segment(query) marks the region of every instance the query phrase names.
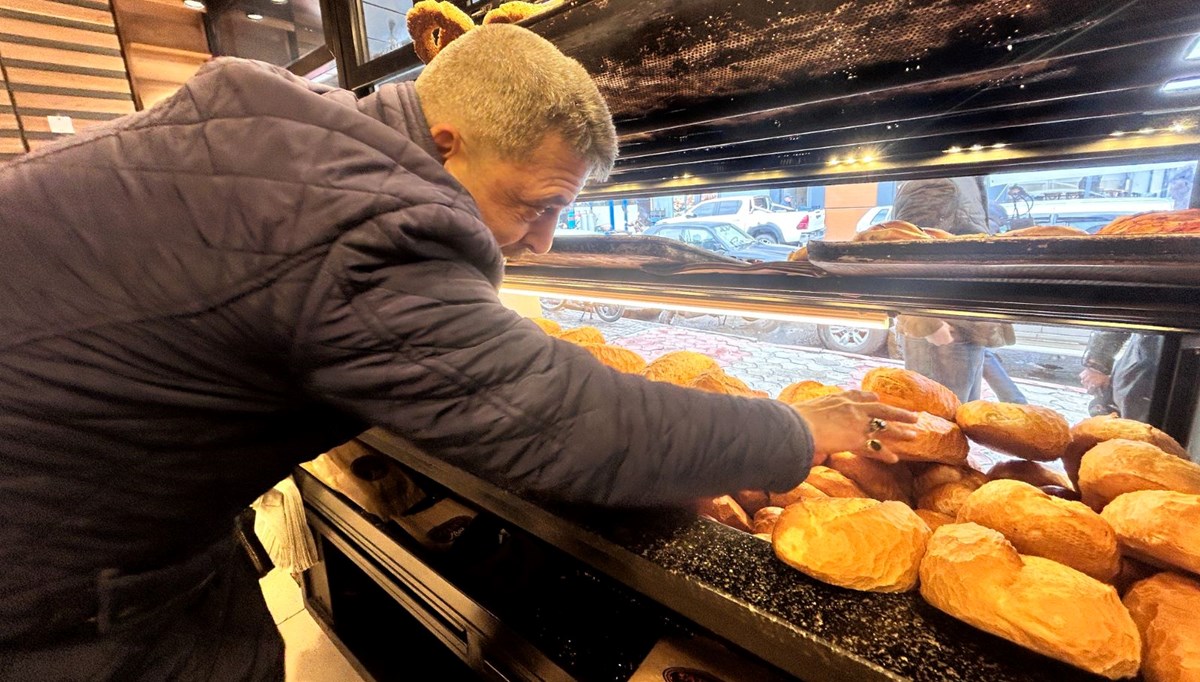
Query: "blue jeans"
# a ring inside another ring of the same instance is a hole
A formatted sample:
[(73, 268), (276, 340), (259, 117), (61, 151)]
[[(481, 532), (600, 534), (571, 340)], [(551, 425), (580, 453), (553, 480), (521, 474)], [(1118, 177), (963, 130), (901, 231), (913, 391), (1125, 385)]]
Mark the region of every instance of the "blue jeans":
[(1012, 380), (1001, 363), (996, 352), (989, 348), (984, 350), (983, 378), (995, 393), (1000, 402), (1023, 404), (1028, 404), (1028, 400), (1017, 385)]
[(921, 338), (904, 337), (904, 351), (905, 367), (940, 383), (955, 393), (962, 402), (979, 399), (983, 380), (984, 347), (978, 344), (966, 342), (953, 342), (939, 347)]

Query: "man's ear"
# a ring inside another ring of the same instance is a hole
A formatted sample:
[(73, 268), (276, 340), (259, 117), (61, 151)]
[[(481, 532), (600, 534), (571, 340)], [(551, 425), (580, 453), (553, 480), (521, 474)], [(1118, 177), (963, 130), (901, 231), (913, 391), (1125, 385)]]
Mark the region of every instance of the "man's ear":
[(464, 141), (460, 130), (452, 124), (440, 123), (433, 126), (430, 130), (434, 143), (441, 157), (444, 164), (452, 158), (465, 154)]

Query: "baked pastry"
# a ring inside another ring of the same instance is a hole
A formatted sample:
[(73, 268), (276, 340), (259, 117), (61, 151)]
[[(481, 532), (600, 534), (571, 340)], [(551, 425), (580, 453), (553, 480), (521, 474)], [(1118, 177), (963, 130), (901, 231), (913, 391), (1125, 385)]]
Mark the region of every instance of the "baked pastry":
[(1100, 515), (1081, 503), (1055, 498), (1024, 482), (1012, 480), (999, 480), (987, 483), (969, 495), (958, 511), (957, 520), (961, 523), (976, 523), (1002, 533), (1021, 554), (1038, 556), (1057, 561), (1102, 581), (1109, 582), (1117, 575), (1120, 565), (1120, 554), (1114, 530)]
[(731, 395), (751, 397), (767, 397), (765, 393), (760, 393), (753, 390), (741, 380), (726, 374), (720, 369), (704, 371), (690, 383), (689, 387), (725, 395)]
[(869, 499), (824, 498), (804, 500), (785, 509), (775, 525), (772, 542), (776, 556), (785, 563), (818, 580), (849, 589), (877, 592), (901, 592), (910, 590), (916, 585), (918, 568), (930, 533), (927, 525), (907, 506), (898, 502), (881, 502)]
[(753, 530), (755, 534), (771, 534), (776, 524), (779, 517), (784, 510), (782, 507), (769, 506), (761, 509), (753, 516)]
[(787, 257), (787, 261), (792, 262), (809, 262), (808, 246), (804, 246), (791, 252)]
[(873, 225), (860, 232), (856, 233), (852, 240), (856, 242), (891, 241), (933, 240), (933, 237), (914, 224), (904, 221), (895, 220)]
[(956, 518), (960, 509), (967, 499), (977, 488), (967, 481), (955, 481), (938, 486), (929, 490), (917, 498), (917, 508), (925, 509)]
[(1181, 569), (1200, 576), (1200, 495), (1161, 490), (1144, 490), (1121, 495), (1107, 505), (1101, 514), (1114, 529), (1123, 550), (1129, 555), (1150, 564), (1170, 569)]
[(984, 401), (967, 402), (957, 410), (955, 419), (968, 438), (998, 451), (1031, 460), (1048, 461), (1060, 458), (1070, 443), (1070, 425), (1060, 414), (1048, 408), (1038, 406)]
[(1177, 574), (1162, 573), (1135, 584), (1125, 596), (1123, 602), (1140, 632), (1143, 648), (1142, 678), (1147, 682), (1194, 682), (1200, 679), (1200, 629), (1197, 625), (1197, 618), (1200, 613), (1200, 582)]
[(547, 2), (538, 4), (516, 0), (504, 3), (486, 13), (482, 21), (483, 25), (502, 23), (518, 23), (560, 4), (563, 0), (551, 0)]
[(970, 447), (966, 437), (956, 423), (928, 413), (923, 412), (918, 414), (918, 420), (913, 426), (917, 433), (916, 437), (910, 440), (893, 442), (890, 446), (891, 451), (902, 461), (934, 462), (959, 465), (965, 464)]
[(542, 329), (542, 331), (552, 336), (556, 336), (562, 333), (561, 325), (555, 321), (540, 317), (528, 318), (528, 319)]
[(416, 54), (421, 61), (427, 64), (450, 42), (476, 26), (470, 16), (449, 1), (419, 0), (406, 14), (406, 22)]
[(1085, 453), (1101, 442), (1117, 439), (1135, 440), (1150, 443), (1171, 454), (1187, 459), (1189, 454), (1174, 438), (1159, 429), (1138, 421), (1111, 416), (1098, 416), (1082, 420), (1070, 429), (1072, 440), (1063, 457), (1064, 466), (1071, 481), (1077, 485), (1080, 462)]
[(924, 470), (914, 475), (914, 495), (921, 496), (941, 485), (953, 482), (961, 482), (966, 484), (972, 491), (986, 483), (988, 479), (984, 474), (968, 466), (957, 466), (942, 464), (925, 465)]
[(828, 495), (808, 482), (803, 482), (791, 490), (780, 493), (769, 493), (768, 501), (769, 505), (781, 507), (785, 508), (803, 499), (819, 498), (828, 497)]
[(829, 497), (850, 498), (866, 498), (870, 496), (850, 479), (832, 468), (818, 465), (811, 467), (809, 474), (804, 482), (816, 488)]
[(893, 500), (903, 502), (911, 506), (913, 499), (912, 491), (913, 483), (912, 476), (907, 467), (896, 464), (889, 464), (847, 452), (831, 454), (826, 463), (829, 467), (837, 471), (856, 484), (867, 496), (882, 501)]
[(769, 493), (764, 490), (744, 490), (738, 492), (733, 495), (734, 498), (745, 511), (751, 516), (764, 507), (769, 506)]
[(1076, 237), (1089, 236), (1089, 233), (1076, 227), (1065, 225), (1048, 225), (1044, 226), (1035, 226), (1011, 231), (999, 234), (994, 236), (1000, 238), (1054, 237)]
[(1187, 209), (1175, 211), (1147, 212), (1115, 219), (1096, 233), (1099, 235), (1138, 235), (1161, 234), (1191, 234), (1200, 233), (1200, 209)]
[(576, 328), (570, 329), (558, 334), (557, 338), (577, 344), (604, 344), (606, 341), (602, 333), (594, 326), (582, 326)]
[(1015, 480), (1022, 481), (1036, 487), (1054, 486), (1070, 490), (1072, 486), (1069, 480), (1065, 475), (1036, 462), (1025, 460), (1008, 460), (993, 465), (986, 473), (988, 481), (999, 480)]
[(715, 370), (720, 371), (720, 365), (712, 358), (703, 354), (690, 351), (674, 351), (665, 354), (650, 362), (642, 375), (647, 379), (672, 383), (683, 386), (689, 385), (703, 372)]
[(956, 523), (955, 517), (928, 509), (917, 508), (913, 511), (929, 526), (931, 532), (944, 525)]
[(589, 343), (578, 344), (586, 349), (599, 361), (607, 366), (622, 372), (638, 374), (642, 373), (647, 365), (646, 361), (634, 351), (614, 345)]
[(921, 230), (926, 234), (934, 239), (950, 239), (955, 236), (951, 233), (942, 229), (934, 228), (922, 227)]
[(966, 623), (1047, 656), (1114, 680), (1137, 675), (1141, 660), (1141, 640), (1136, 626), (1113, 587), (1054, 561), (1034, 556), (1023, 556), (998, 532), (973, 523), (943, 525), (933, 533), (920, 567), (920, 594), (933, 606)]
[(1079, 473), (1079, 487), (1083, 502), (1098, 510), (1120, 495), (1139, 490), (1169, 490), (1193, 495), (1200, 494), (1200, 465), (1169, 454), (1149, 443), (1119, 439), (1102, 442), (1084, 454)]
[(788, 404), (794, 404), (829, 395), (833, 395), (845, 392), (841, 388), (810, 380), (805, 380), (788, 385), (782, 389), (777, 399)]
[(698, 513), (723, 524), (748, 533), (753, 532), (751, 519), (741, 507), (731, 496), (726, 495), (702, 500), (698, 503)]
[(954, 420), (961, 403), (954, 393), (939, 383), (913, 371), (897, 368), (881, 367), (870, 370), (863, 378), (862, 389), (876, 394), (883, 403), (918, 412), (928, 412), (947, 420)]

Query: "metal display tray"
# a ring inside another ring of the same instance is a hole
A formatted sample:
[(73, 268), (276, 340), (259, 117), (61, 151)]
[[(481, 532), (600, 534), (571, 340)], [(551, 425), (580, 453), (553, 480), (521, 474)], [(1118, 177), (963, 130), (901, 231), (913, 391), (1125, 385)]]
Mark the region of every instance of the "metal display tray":
[(359, 440), (444, 487), (467, 502), (527, 532), (746, 651), (801, 680), (863, 682), (874, 681), (1079, 682), (1103, 679), (991, 636), (934, 609), (916, 593), (876, 594), (844, 590), (812, 579), (776, 560), (769, 543), (682, 510), (627, 512), (542, 504), (512, 493), (420, 451), (393, 433), (375, 428), (359, 436)]
[(508, 261), (506, 267), (513, 272), (519, 272), (523, 268), (577, 268), (638, 269), (658, 275), (693, 274), (783, 274), (813, 277), (825, 275), (822, 270), (810, 263), (784, 261), (749, 263), (665, 238), (641, 235), (580, 235), (557, 239), (551, 252), (541, 255), (526, 254)]
[(833, 274), (847, 276), (880, 276), (909, 278), (1002, 279), (1107, 282), (1129, 282), (1180, 285), (1200, 285), (1200, 235), (1115, 236), (1007, 238), (869, 242), (813, 242), (809, 249), (811, 263)]

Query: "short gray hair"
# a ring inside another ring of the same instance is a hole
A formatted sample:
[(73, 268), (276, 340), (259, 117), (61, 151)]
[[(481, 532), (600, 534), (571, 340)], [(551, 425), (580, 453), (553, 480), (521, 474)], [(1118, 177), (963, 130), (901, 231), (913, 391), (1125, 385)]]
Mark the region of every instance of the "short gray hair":
[(616, 135), (609, 109), (602, 95), (582, 65), (560, 52), (552, 43), (524, 28), (508, 24), (494, 24), (477, 27), (451, 42), (425, 68), (416, 81), (416, 91), (429, 124), (451, 123), (486, 143), (507, 159), (525, 159), (539, 146), (547, 133), (556, 132), (586, 161), (592, 178), (606, 180), (617, 157)]

